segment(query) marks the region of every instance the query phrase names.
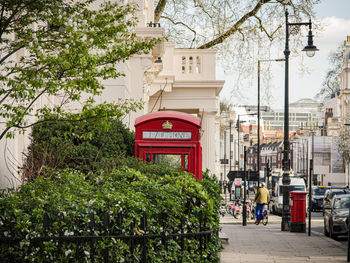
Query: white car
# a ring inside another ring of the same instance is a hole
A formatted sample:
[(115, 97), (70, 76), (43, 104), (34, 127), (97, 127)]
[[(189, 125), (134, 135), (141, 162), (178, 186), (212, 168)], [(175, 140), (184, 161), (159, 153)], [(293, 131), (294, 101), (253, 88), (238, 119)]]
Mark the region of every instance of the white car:
[[(283, 205), (282, 178), (279, 178), (278, 182), (277, 182), (275, 187), (274, 196), (271, 197), (271, 202), (270, 209), (272, 213), (277, 214), (282, 214)], [(305, 182), (303, 178), (295, 177), (290, 177), (290, 192), (293, 191), (306, 191), (306, 187)]]

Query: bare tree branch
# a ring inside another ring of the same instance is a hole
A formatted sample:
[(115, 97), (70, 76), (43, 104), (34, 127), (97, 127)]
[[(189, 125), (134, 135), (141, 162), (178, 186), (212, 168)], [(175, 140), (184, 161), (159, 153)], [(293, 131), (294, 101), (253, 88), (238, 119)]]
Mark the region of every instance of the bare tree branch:
[(158, 23), (160, 18), (161, 18), (163, 12), (167, 3), (167, 0), (160, 0), (157, 5), (155, 9), (154, 16), (155, 23)]
[(169, 21), (175, 25), (182, 25), (184, 26), (192, 32), (193, 32), (194, 35), (191, 46), (190, 45), (190, 49), (196, 38), (197, 32), (187, 25), (185, 23), (181, 22), (177, 22), (173, 21), (174, 20), (169, 17), (162, 16), (162, 18), (169, 20)]
[(278, 26), (271, 34), (267, 32), (267, 31), (262, 22), (261, 18), (256, 15), (253, 16), (259, 21), (259, 23), (260, 29), (267, 35), (271, 42), (274, 38), (275, 37), (273, 37), (276, 32), (281, 28), (281, 25)]
[(251, 17), (255, 16), (259, 10), (260, 10), (263, 5), (271, 1), (272, 0), (260, 0), (252, 10), (241, 17), (241, 19), (234, 24), (231, 28), (221, 35), (215, 39), (210, 41), (209, 42), (198, 47), (200, 49), (205, 49), (210, 48), (221, 43), (226, 39), (239, 30), (237, 29), (240, 28), (243, 24), (245, 22)]

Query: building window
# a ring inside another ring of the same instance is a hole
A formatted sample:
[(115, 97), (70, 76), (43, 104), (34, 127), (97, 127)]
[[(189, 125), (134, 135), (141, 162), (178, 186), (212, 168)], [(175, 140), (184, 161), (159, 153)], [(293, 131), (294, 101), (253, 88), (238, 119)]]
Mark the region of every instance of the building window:
[(191, 55), (189, 58), (189, 73), (193, 73), (193, 58)]
[(186, 57), (184, 56), (182, 56), (182, 74), (185, 74), (186, 72)]
[(201, 74), (201, 68), (200, 70), (201, 66), (201, 60), (199, 56), (197, 56), (196, 59), (196, 64), (195, 73), (199, 74), (200, 72)]

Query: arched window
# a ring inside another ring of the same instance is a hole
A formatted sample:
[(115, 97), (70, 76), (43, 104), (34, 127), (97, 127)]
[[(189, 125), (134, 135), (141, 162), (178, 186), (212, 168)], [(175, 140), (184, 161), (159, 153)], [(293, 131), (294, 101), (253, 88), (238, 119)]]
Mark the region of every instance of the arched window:
[(186, 57), (184, 56), (182, 56), (182, 74), (185, 74), (186, 72)]
[(193, 73), (193, 58), (191, 55), (189, 58), (189, 73)]
[(201, 69), (201, 60), (199, 56), (196, 57), (196, 62), (195, 73), (199, 73), (197, 74), (201, 73), (200, 67)]

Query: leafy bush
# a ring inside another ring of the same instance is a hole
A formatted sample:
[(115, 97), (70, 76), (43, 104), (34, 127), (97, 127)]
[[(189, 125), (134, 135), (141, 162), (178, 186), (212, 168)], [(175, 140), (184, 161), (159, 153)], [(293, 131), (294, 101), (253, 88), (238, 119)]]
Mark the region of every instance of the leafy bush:
[(134, 133), (129, 130), (120, 120), (111, 118), (105, 119), (87, 119), (80, 121), (71, 121), (56, 119), (51, 116), (51, 119), (45, 121), (33, 127), (31, 144), (28, 148), (28, 155), (23, 170), (24, 181), (29, 181), (45, 173), (47, 167), (55, 169), (72, 168), (86, 173), (90, 171), (95, 171), (101, 168), (109, 162), (109, 160), (115, 158), (120, 155), (129, 156), (133, 156), (133, 149)]
[[(58, 171), (47, 171), (47, 177), (42, 176), (20, 187), (19, 191), (12, 191), (0, 197), (0, 238), (7, 237), (17, 237), (20, 241), (10, 244), (1, 244), (0, 257), (8, 262), (76, 262), (77, 253), (79, 253), (79, 262), (89, 262), (89, 256), (92, 252), (88, 243), (81, 243), (78, 249), (76, 244), (65, 242), (60, 247), (56, 241), (42, 242), (31, 246), (29, 240), (46, 234), (42, 223), (47, 213), (50, 223), (48, 234), (52, 237), (64, 233), (70, 235), (74, 233), (81, 235), (99, 235), (105, 232), (104, 224), (106, 212), (109, 216), (110, 234), (134, 235), (143, 231), (147, 234), (172, 233), (180, 232), (181, 217), (184, 217), (185, 231), (199, 232), (199, 217), (206, 217), (206, 228), (214, 231), (206, 249), (202, 248), (205, 262), (218, 262), (218, 252), (221, 247), (219, 239), (215, 233), (219, 230), (219, 203), (221, 199), (218, 186), (213, 178), (204, 172), (202, 182), (195, 180), (191, 174), (159, 165), (147, 164), (132, 158), (115, 160), (115, 164), (118, 169), (100, 170), (99, 172), (86, 174), (69, 169)], [(186, 251), (181, 250), (179, 244), (172, 239), (168, 240), (167, 250), (159, 239), (149, 240), (147, 244), (148, 248), (147, 262), (178, 262), (182, 256), (183, 262), (201, 262), (199, 241), (192, 238), (185, 241)], [(136, 246), (132, 252), (126, 243), (115, 239), (104, 239), (97, 242), (94, 249), (96, 255), (95, 262), (102, 262), (106, 246), (112, 262), (141, 262), (140, 251)], [(96, 223), (95, 231), (91, 234), (89, 225), (91, 212)], [(142, 229), (143, 213), (147, 218), (147, 229)], [(61, 213), (66, 217), (62, 222), (57, 219)]]

